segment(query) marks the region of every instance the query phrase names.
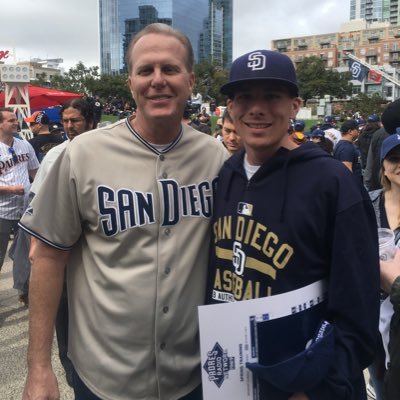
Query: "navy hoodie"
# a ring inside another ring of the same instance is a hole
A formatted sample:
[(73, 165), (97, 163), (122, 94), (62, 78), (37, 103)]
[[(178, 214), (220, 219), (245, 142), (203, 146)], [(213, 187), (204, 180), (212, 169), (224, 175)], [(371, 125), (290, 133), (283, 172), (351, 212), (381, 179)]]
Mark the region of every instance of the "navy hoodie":
[[(328, 284), (328, 298), (324, 318), (335, 326), (335, 362), (328, 375), (322, 382), (306, 392), (311, 400), (354, 400), (367, 399), (362, 371), (373, 360), (378, 334), (379, 297), (379, 261), (376, 219), (367, 193), (355, 181), (350, 171), (313, 143), (307, 143), (291, 151), (282, 148), (262, 165), (249, 181), (243, 167), (244, 151), (239, 152), (226, 161), (220, 173), (214, 209), (213, 225), (207, 293), (207, 303), (217, 303), (225, 301), (237, 301), (285, 293), (326, 278)], [(275, 346), (279, 346), (279, 338), (264, 338)], [(231, 260), (236, 256), (236, 262)]]

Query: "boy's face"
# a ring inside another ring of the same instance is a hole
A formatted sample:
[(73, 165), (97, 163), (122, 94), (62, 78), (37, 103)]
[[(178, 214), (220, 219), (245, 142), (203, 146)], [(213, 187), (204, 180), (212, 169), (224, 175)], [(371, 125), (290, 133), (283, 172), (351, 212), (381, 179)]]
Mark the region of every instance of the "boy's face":
[(295, 117), (300, 107), (300, 98), (291, 96), (286, 86), (278, 83), (264, 82), (257, 82), (253, 81), (245, 84), (237, 89), (232, 99), (228, 100), (228, 110), (233, 119), (236, 130), (241, 137), (249, 156), (253, 153), (268, 157), (275, 153), (280, 147), (293, 148), (293, 143), (289, 137), (287, 130), (290, 119)]

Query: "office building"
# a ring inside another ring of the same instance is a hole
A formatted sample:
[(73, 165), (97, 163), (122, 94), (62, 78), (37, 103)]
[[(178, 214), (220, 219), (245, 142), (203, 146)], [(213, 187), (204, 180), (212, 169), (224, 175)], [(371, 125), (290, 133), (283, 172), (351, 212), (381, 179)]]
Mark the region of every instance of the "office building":
[[(368, 24), (364, 21), (363, 29), (354, 29), (354, 26), (360, 27), (359, 21), (355, 21), (355, 25), (343, 24), (346, 28), (340, 32), (273, 40), (270, 47), (274, 50), (286, 53), (297, 66), (307, 57), (315, 56), (323, 60), (327, 68), (334, 68), (342, 72), (348, 71), (349, 53), (372, 66), (378, 66), (395, 79), (400, 79), (400, 25), (394, 26), (383, 23)], [(384, 79), (381, 83), (365, 80), (364, 82), (352, 81), (354, 93), (362, 92), (371, 93), (377, 92), (389, 100), (399, 97), (400, 93), (399, 88)]]
[(199, 60), (208, 60), (217, 65), (229, 68), (232, 61), (232, 44), (233, 40), (232, 35), (232, 18), (233, 20), (232, 0), (210, 0), (209, 5), (209, 17), (204, 23), (204, 28), (200, 37)]
[(124, 56), (130, 40), (133, 36), (147, 25), (156, 22), (160, 22), (170, 25), (186, 34), (192, 43), (196, 63), (204, 59), (220, 63), (225, 62), (230, 64), (232, 57), (232, 0), (199, 0), (192, 2), (185, 0), (101, 0), (99, 9), (100, 15), (100, 47), (101, 73), (118, 74), (127, 70)]
[(400, 17), (399, 0), (350, 0), (350, 20), (362, 19), (369, 23), (376, 22), (388, 22), (393, 25), (397, 25), (400, 24)]
[(118, 0), (100, 0), (99, 9), (100, 42), (100, 66), (101, 72), (112, 74), (118, 74), (121, 67), (121, 58), (120, 37), (118, 19)]

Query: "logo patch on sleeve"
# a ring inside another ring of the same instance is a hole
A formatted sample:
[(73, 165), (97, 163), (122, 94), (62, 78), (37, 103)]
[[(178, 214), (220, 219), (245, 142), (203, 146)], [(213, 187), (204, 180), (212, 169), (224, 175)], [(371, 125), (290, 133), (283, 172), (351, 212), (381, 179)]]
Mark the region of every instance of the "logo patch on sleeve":
[(252, 216), (253, 214), (253, 205), (251, 204), (246, 203), (242, 202), (239, 202), (238, 205), (237, 213), (241, 215)]

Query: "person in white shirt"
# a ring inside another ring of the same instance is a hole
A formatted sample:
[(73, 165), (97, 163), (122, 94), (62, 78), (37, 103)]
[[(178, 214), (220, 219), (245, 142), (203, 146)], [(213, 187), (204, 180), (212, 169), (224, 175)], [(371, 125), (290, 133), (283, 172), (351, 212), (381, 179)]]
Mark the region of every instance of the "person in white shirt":
[(34, 149), (28, 142), (14, 137), (18, 127), (18, 121), (13, 109), (4, 107), (0, 109), (0, 270), (1, 270), (5, 257), (10, 236), (12, 231), (16, 232), (18, 228), (18, 222), (26, 208), (30, 186), (30, 178), (33, 179), (35, 175), (39, 165)]

